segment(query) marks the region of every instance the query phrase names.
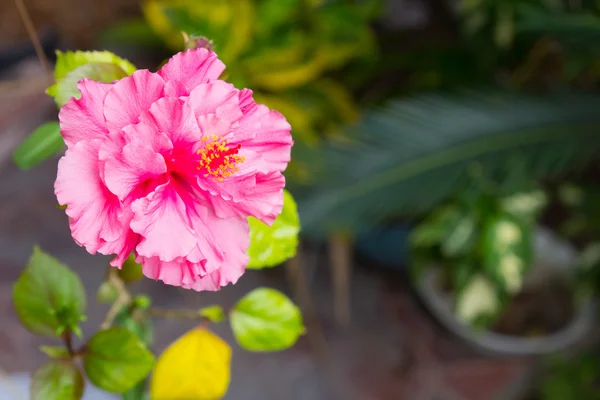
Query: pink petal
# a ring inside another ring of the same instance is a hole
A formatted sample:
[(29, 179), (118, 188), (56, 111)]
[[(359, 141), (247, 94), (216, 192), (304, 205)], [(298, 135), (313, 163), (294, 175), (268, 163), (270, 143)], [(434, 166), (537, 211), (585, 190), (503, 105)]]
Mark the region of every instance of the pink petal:
[(225, 67), (214, 52), (202, 48), (179, 53), (173, 56), (169, 61), (158, 73), (168, 83), (166, 89), (167, 95), (175, 97), (188, 96), (196, 86), (218, 79)]
[(116, 240), (127, 233), (128, 227), (123, 225), (119, 220), (121, 205), (117, 197), (106, 188), (100, 178), (98, 167), (98, 151), (101, 143), (99, 139), (80, 141), (72, 146), (59, 161), (57, 177), (55, 184), (55, 191), (59, 204), (67, 206), (66, 213), (70, 218), (70, 225), (73, 238), (80, 245), (85, 247), (87, 251), (93, 254), (101, 248), (105, 242), (111, 242)]
[(291, 127), (285, 118), (277, 111), (269, 110), (266, 106), (254, 104), (252, 107), (248, 106), (243, 117), (238, 121), (239, 123), (233, 132), (231, 144), (240, 144), (243, 148), (254, 151), (260, 154), (263, 159), (270, 164), (272, 170), (284, 171), (291, 158), (291, 147), (293, 143), (292, 137), (290, 132)]
[(269, 225), (273, 222), (282, 209), (283, 203), (283, 189), (285, 185), (285, 178), (279, 171), (273, 171), (268, 173), (258, 173), (241, 177), (233, 177), (220, 182), (207, 179), (199, 179), (198, 183), (201, 188), (212, 194), (208, 199), (211, 203), (217, 216), (222, 218), (252, 216)]
[(81, 140), (96, 139), (104, 137), (108, 132), (103, 111), (103, 106), (106, 95), (111, 89), (113, 84), (98, 83), (89, 79), (84, 79), (79, 82), (77, 86), (82, 95), (80, 99), (72, 98), (63, 106), (59, 112), (59, 117), (61, 128), (61, 133), (67, 146), (70, 147)]
[(204, 228), (206, 230), (210, 229), (215, 235), (215, 243), (223, 253), (225, 257), (217, 269), (207, 273), (202, 273), (204, 261), (196, 262), (191, 261), (187, 258), (181, 258), (168, 262), (162, 261), (157, 257), (138, 257), (138, 262), (142, 262), (144, 274), (149, 278), (161, 280), (165, 283), (199, 291), (207, 290), (215, 291), (230, 283), (235, 283), (243, 274), (248, 261), (246, 251), (249, 244), (249, 225), (245, 219), (222, 219), (218, 221), (215, 219), (216, 226), (212, 224)]
[(153, 125), (161, 132), (167, 135), (167, 136), (175, 146), (184, 144), (194, 144), (201, 141), (202, 136), (192, 109), (188, 104), (176, 98), (161, 98), (151, 106), (148, 113), (143, 116), (142, 120)]
[(136, 249), (138, 254), (145, 257), (158, 257), (163, 261), (172, 261), (179, 257), (186, 257), (197, 243), (196, 234), (192, 228), (187, 214), (186, 205), (175, 188), (175, 184), (171, 181), (160, 186), (147, 196), (134, 201), (132, 205), (134, 216), (130, 225), (132, 230), (142, 236), (141, 240)]
[(197, 122), (203, 137), (204, 136), (209, 136), (214, 135), (218, 137), (227, 135), (232, 132), (231, 124), (228, 120), (219, 118), (214, 114), (207, 114), (199, 116)]
[(136, 187), (148, 180), (151, 180), (168, 172), (164, 157), (149, 146), (138, 143), (131, 143), (124, 146), (121, 153), (107, 159), (104, 166), (104, 181), (111, 192), (117, 195), (122, 202)]
[(196, 86), (187, 100), (194, 112), (197, 118), (203, 115), (210, 114), (215, 114), (218, 118), (226, 120), (232, 123), (238, 120), (242, 115), (239, 105), (239, 91), (231, 84), (221, 80)]
[(142, 113), (146, 112), (155, 101), (164, 96), (164, 80), (157, 74), (152, 73), (147, 70), (137, 70), (132, 75), (122, 79), (114, 84), (112, 90), (108, 93), (104, 102), (104, 113), (109, 131), (113, 132), (117, 132), (127, 125), (138, 123)]

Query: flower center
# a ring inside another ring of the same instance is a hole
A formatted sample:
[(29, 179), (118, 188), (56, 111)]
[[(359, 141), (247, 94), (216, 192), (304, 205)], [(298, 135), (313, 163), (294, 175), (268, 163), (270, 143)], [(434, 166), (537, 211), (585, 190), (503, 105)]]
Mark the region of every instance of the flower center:
[(211, 177), (221, 182), (226, 178), (239, 170), (237, 166), (245, 161), (245, 157), (237, 155), (241, 145), (236, 146), (231, 148), (228, 146), (229, 140), (220, 140), (215, 134), (201, 138), (205, 144), (204, 148), (197, 151), (201, 158), (199, 162), (198, 170), (204, 171), (204, 177)]

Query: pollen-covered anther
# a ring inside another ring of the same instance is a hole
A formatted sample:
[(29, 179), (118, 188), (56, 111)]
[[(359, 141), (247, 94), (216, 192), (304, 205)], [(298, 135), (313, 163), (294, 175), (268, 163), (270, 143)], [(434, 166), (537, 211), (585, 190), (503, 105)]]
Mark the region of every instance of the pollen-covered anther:
[(245, 157), (237, 155), (241, 145), (237, 145), (233, 147), (228, 146), (230, 140), (221, 140), (215, 135), (211, 135), (201, 138), (205, 144), (203, 148), (197, 151), (200, 157), (199, 165), (197, 169), (204, 172), (204, 177), (211, 177), (221, 182), (239, 170), (237, 166), (245, 161)]

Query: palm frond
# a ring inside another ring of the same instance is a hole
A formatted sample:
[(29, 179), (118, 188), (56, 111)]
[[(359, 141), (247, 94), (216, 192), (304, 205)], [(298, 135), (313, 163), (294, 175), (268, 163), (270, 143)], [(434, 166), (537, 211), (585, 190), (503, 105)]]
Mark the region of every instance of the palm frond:
[(600, 16), (594, 13), (588, 12), (566, 13), (550, 13), (545, 11), (533, 9), (529, 9), (523, 12), (516, 28), (518, 32), (524, 34), (543, 35), (547, 35), (552, 37), (567, 45), (577, 47), (590, 46), (597, 49), (600, 38)]
[(310, 160), (310, 172), (315, 181), (310, 187), (290, 187), (297, 199), (304, 233), (318, 236), (332, 230), (348, 230), (355, 232), (373, 227), (390, 217), (419, 215), (471, 184), (472, 180), (467, 171), (474, 166), (483, 177), (495, 181), (499, 195), (509, 194), (539, 178), (555, 178), (568, 171), (585, 164), (600, 153), (600, 97), (585, 94), (541, 97), (501, 93), (466, 92), (459, 94), (431, 94), (394, 102), (370, 113), (357, 125), (350, 129), (348, 142), (330, 144), (318, 150), (309, 150), (306, 154), (299, 148), (295, 155), (301, 160)]

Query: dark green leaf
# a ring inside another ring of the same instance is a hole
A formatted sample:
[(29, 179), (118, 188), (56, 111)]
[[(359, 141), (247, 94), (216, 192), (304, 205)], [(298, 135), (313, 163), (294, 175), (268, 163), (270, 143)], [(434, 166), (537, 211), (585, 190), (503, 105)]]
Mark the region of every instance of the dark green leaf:
[(18, 167), (24, 170), (30, 169), (42, 162), (58, 153), (64, 146), (64, 142), (60, 132), (60, 126), (58, 122), (54, 121), (45, 123), (40, 126), (23, 141), (13, 153), (13, 160)]
[(283, 294), (277, 290), (266, 288), (258, 288), (245, 295), (234, 307), (230, 313), (231, 326), (235, 337), (240, 346), (247, 350), (254, 351), (275, 351), (290, 348), (305, 331), (300, 310)]
[(50, 336), (56, 336), (66, 329), (78, 330), (78, 323), (85, 319), (86, 298), (83, 285), (77, 276), (64, 265), (54, 258), (35, 247), (27, 266), (14, 286), (13, 291), (13, 301), (18, 314), (21, 321), (27, 329), (34, 333)]
[(461, 213), (458, 207), (454, 205), (449, 205), (439, 209), (417, 226), (415, 228), (411, 233), (410, 240), (412, 245), (416, 247), (430, 247), (440, 244), (444, 238), (448, 236), (453, 228), (461, 219)]
[(471, 184), (471, 177), (466, 173), (474, 161), (480, 165), (484, 177), (498, 182), (497, 195), (510, 195), (518, 185), (513, 181), (507, 183), (504, 178), (512, 171), (511, 156), (517, 150), (526, 155), (520, 176), (524, 184), (540, 178), (556, 178), (568, 171), (586, 164), (600, 153), (600, 137), (597, 133), (600, 128), (600, 97), (585, 94), (538, 97), (488, 91), (484, 93), (468, 92), (457, 95), (425, 95), (394, 102), (382, 109), (367, 113), (363, 121), (349, 131), (349, 143), (331, 143), (318, 150), (311, 150), (310, 174), (317, 178), (311, 187), (293, 187), (304, 232), (310, 235), (324, 235), (331, 230), (357, 231), (372, 228), (391, 217), (402, 216), (414, 217), (459, 193)]
[(154, 364), (154, 357), (139, 338), (128, 330), (121, 328), (112, 328), (107, 330), (99, 331), (89, 340), (83, 360), (86, 373), (89, 379), (97, 386), (109, 392), (123, 393), (131, 389), (149, 374)]
[(53, 360), (40, 368), (33, 374), (31, 386), (31, 400), (78, 400), (82, 397), (84, 389), (84, 381), (81, 373), (78, 368), (69, 361), (65, 360)]

